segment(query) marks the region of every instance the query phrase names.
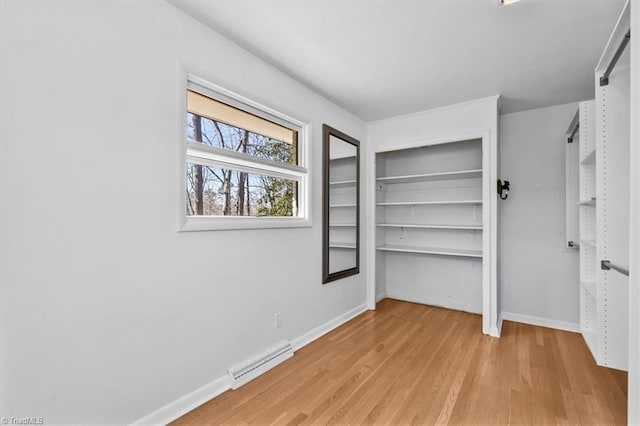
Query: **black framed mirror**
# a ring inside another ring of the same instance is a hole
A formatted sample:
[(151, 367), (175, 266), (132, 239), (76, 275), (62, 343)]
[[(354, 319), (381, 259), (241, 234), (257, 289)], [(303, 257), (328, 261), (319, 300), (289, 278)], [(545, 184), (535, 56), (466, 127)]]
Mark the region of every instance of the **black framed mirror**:
[(323, 284), (327, 283), (359, 273), (360, 199), (359, 187), (360, 179), (360, 170), (359, 166), (360, 150), (359, 141), (325, 124), (323, 128)]

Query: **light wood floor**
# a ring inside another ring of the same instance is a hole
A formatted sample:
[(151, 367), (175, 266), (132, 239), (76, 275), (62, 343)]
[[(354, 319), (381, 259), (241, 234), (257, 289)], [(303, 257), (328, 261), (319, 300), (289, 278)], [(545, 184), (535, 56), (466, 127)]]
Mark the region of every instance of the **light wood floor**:
[(597, 366), (579, 334), (509, 322), (504, 323), (501, 339), (481, 335), (481, 316), (386, 299), (378, 305), (377, 311), (367, 312), (296, 352), (294, 357), (236, 391), (228, 391), (177, 420), (174, 424), (272, 424), (283, 425), (306, 424), (476, 424), (491, 425), (514, 424), (626, 424), (626, 373)]

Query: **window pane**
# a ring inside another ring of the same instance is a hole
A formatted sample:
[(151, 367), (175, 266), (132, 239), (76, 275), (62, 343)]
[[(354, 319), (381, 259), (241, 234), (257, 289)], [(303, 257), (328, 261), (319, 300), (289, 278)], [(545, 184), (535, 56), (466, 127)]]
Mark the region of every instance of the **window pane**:
[(288, 217), (297, 216), (297, 181), (290, 180), (234, 170), (188, 163), (186, 172), (187, 178), (186, 184), (187, 188), (186, 209), (187, 216), (273, 216)]
[(298, 132), (265, 119), (209, 98), (192, 91), (188, 91), (187, 134), (187, 139), (215, 147), (228, 149), (265, 159), (292, 164), (298, 164), (297, 157), (297, 146)]

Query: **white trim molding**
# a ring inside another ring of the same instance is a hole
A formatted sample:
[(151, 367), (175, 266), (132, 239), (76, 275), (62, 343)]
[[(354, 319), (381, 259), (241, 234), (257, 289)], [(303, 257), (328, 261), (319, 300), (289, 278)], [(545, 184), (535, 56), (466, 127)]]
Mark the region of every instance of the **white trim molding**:
[(386, 291), (385, 291), (378, 294), (376, 294), (375, 301), (376, 299), (376, 303), (377, 303), (384, 299), (388, 297)]
[(354, 308), (335, 318), (296, 338), (291, 341), (294, 351), (296, 351), (319, 338), (338, 327), (359, 315), (368, 310), (366, 303), (357, 306)]
[(503, 320), (516, 322), (548, 328), (571, 332), (580, 333), (580, 327), (578, 323), (569, 322), (533, 316), (519, 314), (506, 312), (502, 312), (501, 317), (501, 322)]
[[(165, 425), (173, 421), (230, 389), (232, 384), (229, 375), (225, 375), (166, 405), (130, 424), (133, 425)], [(291, 341), (294, 352), (317, 339), (361, 314), (367, 311), (367, 304), (363, 303), (331, 320), (296, 338)]]
[(501, 312), (498, 316), (498, 320), (496, 325), (491, 327), (489, 335), (493, 337), (495, 337), (499, 338), (501, 335), (503, 323), (503, 315)]
[(165, 425), (173, 421), (192, 410), (221, 394), (230, 389), (230, 382), (228, 374), (219, 378), (184, 396), (164, 406), (144, 417), (132, 423), (132, 425)]

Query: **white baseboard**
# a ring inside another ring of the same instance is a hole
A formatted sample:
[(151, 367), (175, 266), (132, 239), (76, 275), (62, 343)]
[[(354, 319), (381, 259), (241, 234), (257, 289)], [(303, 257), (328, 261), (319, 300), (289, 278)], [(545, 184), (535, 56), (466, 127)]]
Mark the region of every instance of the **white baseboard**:
[[(132, 423), (132, 425), (165, 425), (173, 421), (226, 391), (231, 389), (231, 383), (228, 375), (225, 375), (182, 397), (168, 404)], [(291, 341), (294, 351), (296, 351), (367, 310), (366, 304), (362, 304), (358, 306)]]
[(500, 337), (503, 323), (503, 314), (500, 314), (498, 317), (497, 325), (493, 327), (491, 327), (489, 335), (493, 337)]
[(378, 294), (377, 294), (375, 299), (376, 301), (376, 303), (382, 300), (383, 299), (387, 298), (387, 294), (386, 291)]
[(506, 312), (502, 312), (501, 316), (503, 320), (518, 322), (533, 325), (556, 329), (566, 331), (580, 333), (580, 324), (568, 322), (544, 318)]
[(363, 303), (341, 315), (319, 326), (307, 333), (291, 341), (294, 351), (296, 351), (329, 332), (350, 320), (367, 310), (366, 303)]
[(225, 375), (207, 384), (191, 393), (180, 398), (174, 401), (146, 416), (132, 423), (132, 425), (165, 425), (173, 421), (192, 410), (230, 389), (229, 375)]

